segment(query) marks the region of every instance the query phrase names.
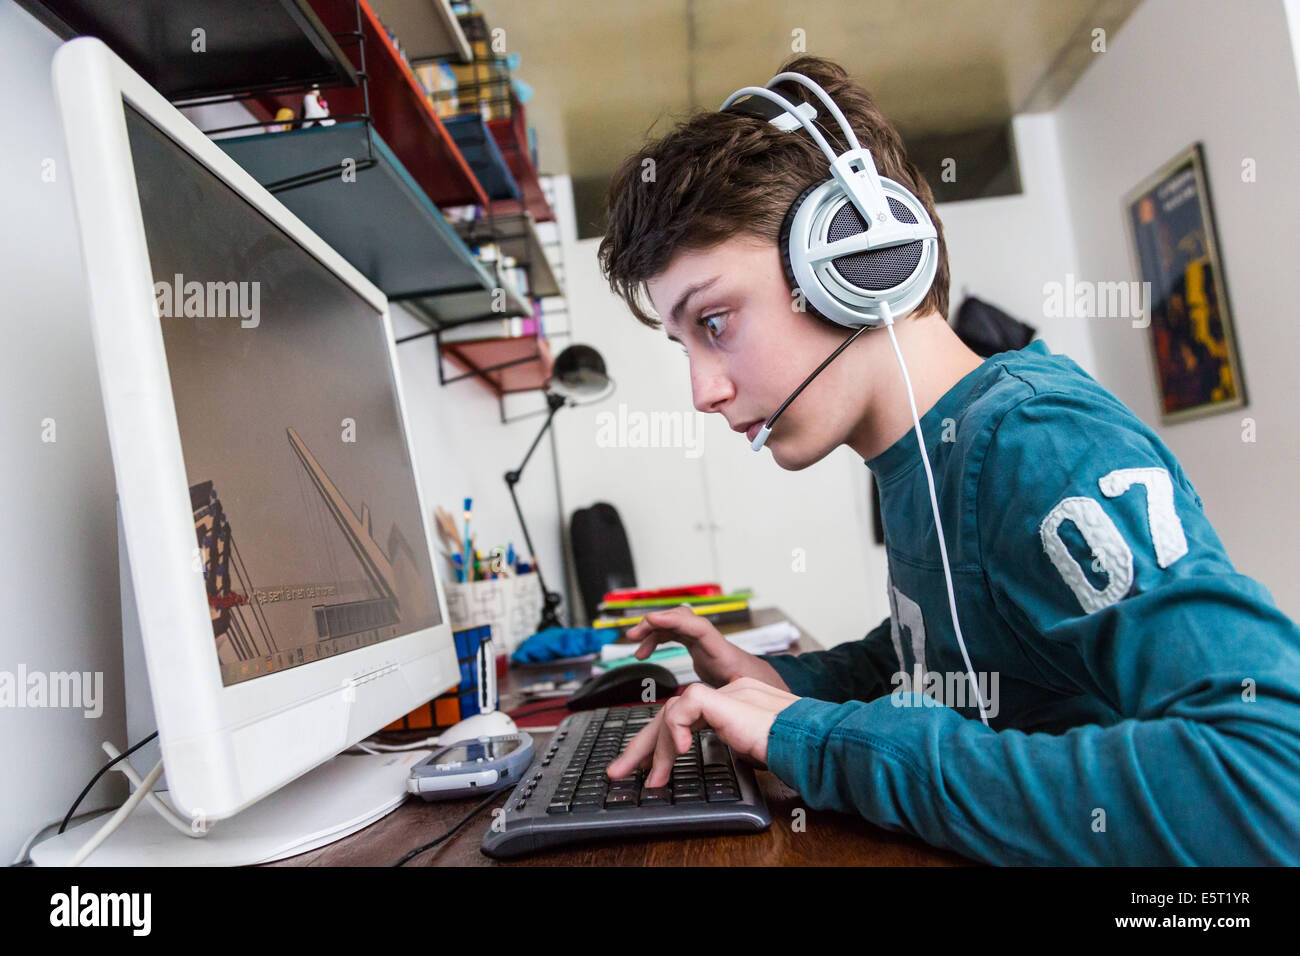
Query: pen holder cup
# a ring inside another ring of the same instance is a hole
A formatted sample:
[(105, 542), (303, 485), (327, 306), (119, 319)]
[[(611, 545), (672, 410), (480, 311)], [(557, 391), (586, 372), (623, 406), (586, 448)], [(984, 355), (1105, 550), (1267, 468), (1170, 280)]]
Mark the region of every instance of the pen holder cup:
[(453, 631), (486, 625), (491, 627), (493, 643), (497, 654), (510, 654), (528, 637), (535, 633), (542, 611), (543, 599), (536, 572), (465, 583), (448, 583), (446, 587), (447, 607)]

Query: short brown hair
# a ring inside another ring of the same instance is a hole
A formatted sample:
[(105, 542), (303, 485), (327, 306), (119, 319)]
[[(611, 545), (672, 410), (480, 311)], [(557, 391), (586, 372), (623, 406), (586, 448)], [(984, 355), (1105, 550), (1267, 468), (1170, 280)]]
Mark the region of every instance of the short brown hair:
[[(806, 132), (790, 134), (757, 117), (701, 110), (627, 158), (615, 172), (609, 188), (607, 229), (598, 251), (601, 267), (612, 288), (640, 321), (656, 329), (660, 324), (646, 306), (645, 283), (664, 270), (678, 251), (705, 248), (743, 233), (776, 243), (786, 211), (803, 190), (829, 176), (827, 159)], [(949, 291), (949, 270), (945, 240), (928, 182), (908, 159), (900, 135), (880, 111), (870, 94), (850, 78), (842, 67), (827, 59), (805, 55), (789, 59), (777, 72), (799, 72), (819, 84), (841, 108), (864, 148), (870, 149), (880, 175), (898, 182), (919, 197), (938, 231), (938, 264), (934, 283), (919, 307), (921, 314), (933, 310), (947, 317)], [(805, 86), (785, 81), (773, 89), (796, 104), (813, 100), (818, 110), (817, 124), (837, 152), (847, 148), (840, 128)]]

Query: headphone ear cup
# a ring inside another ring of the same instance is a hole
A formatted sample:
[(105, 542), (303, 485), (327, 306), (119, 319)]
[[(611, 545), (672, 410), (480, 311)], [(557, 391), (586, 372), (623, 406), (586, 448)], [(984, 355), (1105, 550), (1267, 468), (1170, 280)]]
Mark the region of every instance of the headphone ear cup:
[[(933, 283), (937, 266), (937, 241), (934, 236), (911, 239), (834, 257), (813, 267), (811, 257), (815, 249), (855, 236), (864, 235), (872, 228), (836, 179), (827, 179), (803, 192), (789, 209), (781, 231), (783, 268), (792, 287), (802, 292), (807, 310), (845, 328), (882, 324), (885, 306), (895, 318), (909, 313), (918, 306)], [(880, 176), (880, 198), (888, 202), (890, 211), (898, 223), (934, 228), (921, 201), (896, 182)]]
[(791, 264), (790, 247), (790, 235), (795, 217), (799, 209), (813, 192), (831, 179), (827, 178), (813, 184), (801, 192), (788, 209), (782, 223), (778, 243), (783, 269), (787, 283), (792, 292), (799, 291), (805, 306), (805, 310), (819, 317), (830, 321), (809, 303), (805, 292), (800, 289)]

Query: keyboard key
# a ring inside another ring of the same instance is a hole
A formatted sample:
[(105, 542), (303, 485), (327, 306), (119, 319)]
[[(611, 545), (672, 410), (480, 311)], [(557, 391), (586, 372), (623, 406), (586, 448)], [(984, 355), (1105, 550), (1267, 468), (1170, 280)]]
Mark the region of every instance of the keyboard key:
[(729, 750), (712, 732), (702, 731), (699, 735), (701, 746), (702, 763), (705, 767), (716, 766), (727, 768), (731, 768), (731, 758)]
[(629, 790), (611, 790), (606, 797), (604, 805), (606, 809), (625, 808), (633, 807), (637, 806), (637, 795), (635, 791)]

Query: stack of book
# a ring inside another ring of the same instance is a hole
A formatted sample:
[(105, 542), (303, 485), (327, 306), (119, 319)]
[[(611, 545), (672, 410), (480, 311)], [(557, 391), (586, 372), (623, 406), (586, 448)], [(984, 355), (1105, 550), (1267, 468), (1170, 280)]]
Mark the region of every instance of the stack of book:
[(724, 594), (718, 584), (700, 584), (679, 587), (651, 590), (626, 589), (608, 592), (599, 606), (599, 616), (591, 625), (596, 628), (628, 628), (640, 622), (646, 613), (686, 605), (697, 615), (704, 617), (716, 625), (751, 622), (750, 604), (752, 591), (745, 590)]

